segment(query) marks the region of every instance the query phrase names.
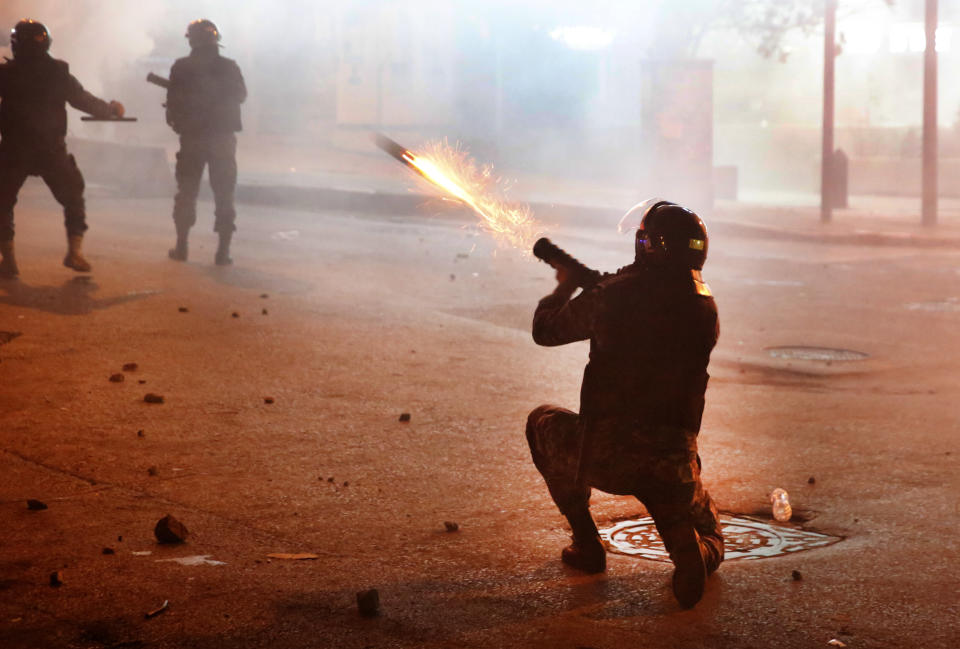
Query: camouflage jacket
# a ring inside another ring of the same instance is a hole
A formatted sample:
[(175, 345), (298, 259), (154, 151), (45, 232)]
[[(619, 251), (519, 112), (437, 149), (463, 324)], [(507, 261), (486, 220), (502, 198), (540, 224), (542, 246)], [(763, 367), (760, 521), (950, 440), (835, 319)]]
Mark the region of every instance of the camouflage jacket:
[(241, 71), (236, 62), (217, 53), (194, 50), (190, 55), (175, 61), (170, 72), (170, 83), (167, 91), (166, 114), (167, 122), (177, 134), (199, 136), (213, 134), (233, 133), (242, 130), (240, 105), (246, 100), (247, 92)]
[(111, 117), (112, 111), (109, 104), (86, 91), (80, 83), (70, 72), (66, 62), (45, 55), (34, 58), (13, 60), (0, 65), (0, 135), (5, 146), (20, 146), (34, 152), (63, 148), (67, 129), (66, 104), (100, 118)]
[(617, 428), (651, 431), (651, 437), (663, 437), (657, 431), (669, 429), (685, 432), (675, 438), (679, 445), (689, 447), (700, 427), (708, 378), (707, 365), (719, 334), (716, 304), (705, 285), (696, 283), (689, 270), (646, 266), (634, 264), (605, 277), (596, 285), (572, 299), (562, 287), (540, 301), (533, 318), (533, 338), (538, 345), (552, 346), (590, 339), (590, 355), (582, 383), (580, 415), (586, 425), (594, 427), (602, 422), (616, 422)]

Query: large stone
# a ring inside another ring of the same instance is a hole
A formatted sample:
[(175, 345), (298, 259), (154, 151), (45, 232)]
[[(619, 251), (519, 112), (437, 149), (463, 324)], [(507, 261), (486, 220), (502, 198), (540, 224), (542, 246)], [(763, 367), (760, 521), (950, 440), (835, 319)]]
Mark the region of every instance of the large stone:
[(173, 544), (185, 542), (189, 534), (185, 525), (171, 515), (168, 515), (158, 521), (154, 529), (154, 533), (159, 543), (164, 544)]
[(379, 615), (379, 594), (377, 589), (369, 589), (369, 590), (358, 592), (356, 595), (358, 610), (361, 616), (366, 617), (373, 617)]

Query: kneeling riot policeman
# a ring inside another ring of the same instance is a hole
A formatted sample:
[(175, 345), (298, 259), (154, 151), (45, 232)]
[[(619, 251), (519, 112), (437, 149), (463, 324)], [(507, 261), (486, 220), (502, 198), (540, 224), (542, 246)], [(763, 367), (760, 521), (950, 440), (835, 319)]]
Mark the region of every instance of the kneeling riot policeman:
[(196, 223), (196, 203), (204, 167), (209, 165), (209, 175), (215, 203), (214, 231), (219, 234), (219, 245), (215, 255), (215, 264), (230, 265), (229, 249), (235, 226), (234, 196), (237, 174), (235, 133), (241, 130), (241, 104), (245, 101), (247, 92), (242, 74), (237, 64), (219, 53), (220, 34), (213, 22), (204, 19), (190, 22), (185, 35), (191, 48), (190, 56), (176, 60), (171, 69), (167, 97), (166, 119), (171, 128), (181, 137), (175, 173), (178, 187), (173, 210), (177, 238), (175, 247), (169, 251), (170, 258), (182, 261), (187, 259), (188, 230)]
[(606, 277), (571, 300), (577, 286), (567, 272), (558, 268), (556, 291), (541, 300), (534, 315), (532, 334), (537, 345), (554, 346), (590, 339), (590, 355), (582, 383), (580, 413), (545, 404), (529, 414), (526, 433), (534, 462), (544, 478), (553, 499), (572, 527), (573, 542), (560, 555), (565, 564), (592, 574), (606, 569), (605, 550), (589, 510), (591, 487), (619, 495), (634, 495), (645, 505), (675, 566), (672, 589), (681, 606), (691, 608), (701, 599), (707, 576), (721, 564), (724, 548), (717, 510), (701, 482), (697, 444), (708, 378), (707, 365), (719, 332), (716, 304), (700, 274), (709, 248), (705, 225), (695, 213), (676, 204), (655, 199), (634, 207), (625, 216), (620, 226), (638, 219), (635, 262)]
[(63, 262), (65, 266), (81, 272), (91, 271), (91, 266), (82, 255), (81, 246), (86, 224), (83, 177), (73, 156), (68, 153), (65, 141), (67, 126), (66, 104), (101, 119), (124, 116), (123, 104), (113, 101), (108, 103), (87, 92), (76, 78), (70, 74), (68, 64), (49, 56), (51, 37), (45, 25), (26, 18), (13, 27), (10, 40), (14, 59), (0, 65), (0, 257), (0, 277), (13, 278), (19, 273), (14, 254), (14, 209), (19, 191), (28, 176), (41, 176), (63, 208), (69, 248)]

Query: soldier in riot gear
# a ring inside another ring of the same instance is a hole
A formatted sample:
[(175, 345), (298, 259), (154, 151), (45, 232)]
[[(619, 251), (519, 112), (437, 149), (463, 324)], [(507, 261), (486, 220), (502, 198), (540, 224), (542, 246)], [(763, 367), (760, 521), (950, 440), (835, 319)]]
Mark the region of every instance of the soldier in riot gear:
[(583, 377), (580, 413), (549, 405), (537, 407), (528, 417), (526, 432), (534, 463), (544, 478), (555, 503), (571, 524), (573, 541), (560, 556), (570, 566), (593, 574), (606, 569), (605, 549), (589, 511), (590, 488), (621, 495), (634, 495), (644, 504), (653, 519), (674, 565), (673, 591), (681, 606), (692, 607), (701, 599), (706, 579), (723, 560), (723, 541), (716, 509), (700, 480), (701, 462), (696, 448), (708, 378), (707, 365), (719, 331), (716, 304), (700, 273), (709, 247), (705, 225), (695, 213), (671, 202), (653, 200), (630, 209), (621, 224), (640, 219), (635, 241), (636, 261), (570, 299), (577, 288), (563, 268), (558, 266), (556, 291), (540, 300), (533, 319), (533, 338), (538, 345), (552, 346), (590, 339), (590, 358)]
[(51, 38), (46, 26), (36, 21), (25, 18), (14, 27), (10, 37), (13, 59), (0, 65), (0, 258), (0, 278), (15, 278), (19, 273), (14, 254), (14, 209), (20, 189), (28, 176), (41, 176), (63, 208), (68, 241), (64, 265), (77, 271), (88, 272), (91, 268), (81, 251), (83, 235), (87, 231), (84, 195), (84, 181), (73, 156), (68, 153), (65, 142), (67, 127), (66, 103), (100, 119), (123, 117), (124, 107), (116, 101), (106, 102), (85, 91), (79, 81), (70, 74), (68, 63), (50, 57)]
[(210, 182), (215, 202), (215, 217), (214, 230), (220, 236), (215, 258), (216, 265), (232, 264), (229, 249), (235, 226), (234, 194), (237, 175), (235, 133), (241, 130), (241, 105), (246, 99), (246, 87), (239, 67), (235, 61), (221, 56), (219, 50), (220, 33), (213, 22), (204, 19), (190, 22), (185, 35), (191, 48), (190, 55), (177, 60), (171, 68), (167, 96), (166, 121), (180, 137), (180, 150), (177, 155), (176, 174), (178, 189), (174, 202), (173, 217), (176, 229), (176, 246), (169, 251), (170, 259), (187, 260), (189, 231), (196, 221), (196, 203), (204, 167), (209, 165)]

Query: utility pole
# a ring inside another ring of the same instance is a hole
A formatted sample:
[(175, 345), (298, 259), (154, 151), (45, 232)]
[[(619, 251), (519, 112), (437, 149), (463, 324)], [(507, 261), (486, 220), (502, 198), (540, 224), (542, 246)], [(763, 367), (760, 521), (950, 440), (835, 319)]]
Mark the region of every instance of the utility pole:
[(937, 224), (938, 177), (937, 70), (936, 33), (938, 21), (938, 0), (926, 0), (925, 21), (925, 34), (923, 112), (922, 171), (922, 199), (921, 212), (923, 225), (932, 226)]
[(834, 142), (834, 97), (836, 46), (836, 22), (837, 0), (826, 0), (825, 7), (825, 21), (823, 93), (822, 144), (821, 169), (821, 222), (828, 223), (832, 220), (833, 174)]

